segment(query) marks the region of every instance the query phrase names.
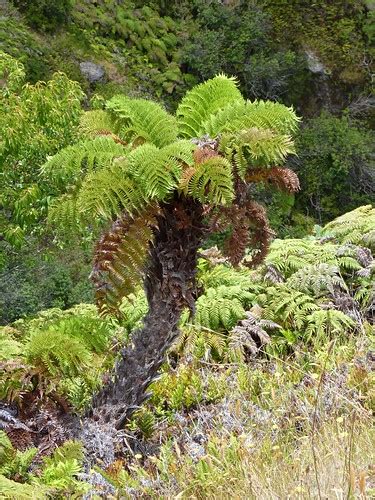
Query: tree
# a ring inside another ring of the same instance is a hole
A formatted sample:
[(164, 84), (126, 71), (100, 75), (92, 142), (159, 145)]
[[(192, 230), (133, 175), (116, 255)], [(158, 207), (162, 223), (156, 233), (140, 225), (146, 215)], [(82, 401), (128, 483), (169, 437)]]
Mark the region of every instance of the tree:
[(57, 73), (47, 82), (39, 82), (35, 85), (25, 84), (25, 73), (23, 64), (0, 50), (0, 176), (2, 189), (0, 199), (0, 239), (4, 239), (12, 245), (18, 246), (23, 242), (25, 234), (36, 228), (40, 220), (44, 218), (51, 192), (48, 179), (40, 180), (39, 167), (46, 161), (47, 157), (76, 140), (76, 129), (81, 111), (81, 102), (84, 95), (78, 83), (70, 80), (62, 73)]
[(179, 104), (175, 116), (170, 115), (158, 104), (147, 100), (116, 96), (107, 102), (105, 109), (85, 112), (80, 127), (87, 138), (62, 150), (44, 165), (43, 172), (63, 192), (50, 208), (49, 221), (68, 227), (103, 224), (107, 227), (96, 247), (92, 278), (95, 284), (97, 305), (103, 314), (117, 314), (121, 299), (132, 292), (142, 279), (149, 307), (142, 328), (132, 333), (131, 343), (122, 351), (112, 378), (93, 399), (92, 410), (94, 419), (102, 423), (111, 422), (118, 430), (147, 396), (146, 389), (155, 376), (167, 350), (178, 335), (178, 324), (181, 313), (187, 307), (193, 312), (197, 291), (194, 282), (198, 250), (206, 237), (215, 231), (226, 233), (224, 250), (233, 264), (239, 264), (250, 244), (253, 248), (249, 265), (256, 266), (266, 254), (272, 236), (264, 208), (253, 200), (253, 185), (258, 182), (271, 183), (277, 188), (292, 192), (299, 188), (298, 179), (292, 171), (281, 167), (287, 155), (295, 153), (291, 135), (297, 127), (298, 119), (292, 109), (276, 103), (244, 100), (233, 78), (219, 75), (188, 92)]

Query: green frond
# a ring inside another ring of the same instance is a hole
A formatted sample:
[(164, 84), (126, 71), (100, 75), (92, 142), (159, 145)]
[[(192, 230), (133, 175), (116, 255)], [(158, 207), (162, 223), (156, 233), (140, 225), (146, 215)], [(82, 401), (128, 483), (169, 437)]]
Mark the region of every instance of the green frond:
[(75, 487), (76, 493), (80, 492), (83, 493), (91, 487), (86, 483), (78, 482), (76, 479), (78, 474), (82, 471), (82, 467), (76, 459), (65, 460), (56, 464), (50, 465), (45, 467), (40, 475), (35, 481), (36, 483), (40, 483), (56, 490), (66, 490), (73, 486)]
[(81, 370), (85, 370), (90, 364), (91, 360), (91, 352), (79, 341), (51, 326), (46, 330), (40, 330), (32, 332), (29, 340), (25, 346), (25, 356), (27, 361), (42, 370), (53, 376), (59, 374), (64, 374), (69, 376), (79, 374)]
[(58, 447), (54, 450), (53, 454), (44, 458), (44, 464), (49, 466), (52, 465), (56, 465), (61, 462), (63, 462), (74, 459), (80, 462), (84, 459), (84, 455), (82, 443), (76, 440), (69, 440), (62, 445)]
[[(288, 278), (295, 272), (309, 265), (315, 265), (323, 263), (340, 267), (340, 260), (336, 255), (337, 245), (327, 243), (323, 245), (317, 240), (299, 239), (289, 239), (281, 240), (277, 239), (272, 242), (269, 253), (265, 262), (267, 265), (271, 265), (285, 277)], [(341, 258), (345, 258), (343, 255)]]
[(114, 120), (110, 113), (104, 110), (90, 110), (92, 111), (87, 111), (81, 115), (79, 127), (79, 130), (83, 137), (88, 138), (94, 138), (101, 135), (105, 135), (105, 133), (112, 134), (118, 134), (118, 127), (114, 121)]
[(95, 353), (103, 353), (109, 348), (110, 332), (109, 324), (98, 317), (87, 316), (83, 315), (73, 315), (65, 317), (54, 323), (54, 328), (58, 331), (74, 339), (76, 339), (86, 346), (87, 349)]
[(278, 286), (268, 288), (266, 298), (263, 304), (264, 308), (264, 317), (286, 328), (291, 327), (301, 330), (305, 324), (310, 313), (314, 311), (319, 310), (319, 306), (314, 302), (313, 298), (306, 294), (298, 291), (291, 290), (284, 285), (278, 285)]
[(0, 328), (0, 361), (4, 361), (16, 358), (22, 353), (22, 344), (13, 338), (6, 330), (6, 328)]
[(79, 211), (77, 207), (77, 198), (76, 193), (66, 193), (53, 200), (48, 209), (48, 224), (54, 227), (73, 231), (80, 226), (83, 216)]
[(232, 169), (230, 162), (224, 158), (218, 156), (210, 158), (202, 163), (196, 165), (194, 173), (189, 180), (187, 187), (187, 191), (190, 196), (197, 199), (202, 203), (210, 203), (216, 205), (225, 205), (230, 203), (234, 197), (234, 193)]
[(365, 205), (367, 206), (362, 206), (337, 218), (325, 226), (322, 232), (324, 236), (331, 236), (338, 240), (339, 242), (367, 246), (375, 251), (375, 208), (371, 205)]
[(42, 175), (48, 178), (58, 186), (64, 188), (80, 179), (83, 174), (98, 170), (111, 164), (115, 158), (120, 158), (126, 155), (127, 150), (123, 145), (116, 143), (111, 137), (96, 137), (95, 139), (83, 141), (71, 146), (65, 148), (55, 155), (48, 159), (41, 169)]
[(0, 475), (4, 475), (11, 479), (17, 477), (19, 480), (26, 479), (28, 470), (37, 452), (37, 448), (29, 448), (24, 451), (16, 450), (12, 445), (7, 435), (4, 431), (0, 430)]
[(45, 486), (41, 485), (31, 485), (14, 481), (7, 478), (4, 475), (0, 474), (0, 490), (2, 493), (4, 499), (21, 500), (44, 500), (49, 498), (48, 490)]
[(328, 264), (321, 263), (319, 264), (308, 265), (300, 269), (289, 278), (286, 282), (286, 286), (292, 290), (296, 290), (313, 296), (318, 298), (325, 295), (328, 291), (332, 296), (334, 293), (336, 288), (343, 290), (347, 290), (347, 286), (339, 272), (339, 267)]
[(207, 289), (205, 294), (199, 297), (196, 304), (196, 314), (194, 320), (194, 324), (198, 326), (202, 326), (216, 331), (223, 328), (227, 330), (231, 328), (241, 319), (245, 318), (245, 310), (255, 298), (254, 294), (243, 289), (239, 286), (232, 286), (230, 287), (223, 286), (216, 288), (211, 288)]
[(211, 114), (216, 113), (221, 109), (237, 101), (243, 101), (243, 97), (237, 87), (236, 80), (223, 75), (219, 75), (201, 84), (196, 86), (185, 95), (178, 107), (176, 113), (178, 123), (179, 135), (185, 138), (190, 138), (199, 137), (207, 133), (204, 124), (209, 118)]
[(293, 109), (279, 103), (259, 100), (261, 101), (240, 101), (229, 104), (214, 115), (210, 116), (203, 126), (204, 131), (210, 135), (210, 137), (215, 137), (222, 133), (228, 133), (250, 128), (269, 129), (275, 132), (276, 134), (287, 135), (293, 134), (296, 130), (300, 121)]
[(307, 340), (322, 334), (325, 335), (337, 335), (349, 332), (355, 328), (356, 324), (349, 316), (338, 310), (329, 309), (327, 310), (318, 310), (314, 311), (306, 318), (307, 322), (307, 327), (306, 332)]
[(218, 357), (219, 359), (223, 357), (226, 347), (226, 335), (222, 333), (210, 330), (205, 328), (201, 328), (194, 326), (184, 326), (180, 335), (172, 350), (178, 354), (191, 355), (196, 359), (204, 359), (207, 361)]
[(105, 220), (111, 220), (115, 219), (125, 210), (130, 213), (134, 213), (142, 209), (147, 203), (144, 191), (143, 186), (133, 178), (127, 175), (127, 160), (122, 160), (98, 171), (89, 173), (85, 178), (79, 191), (77, 198), (77, 206), (80, 213), (84, 218), (99, 217)]
[(248, 290), (255, 293), (260, 289), (253, 276), (253, 272), (246, 268), (235, 269), (231, 266), (223, 264), (219, 264), (211, 267), (208, 269), (203, 268), (201, 272), (201, 263), (204, 259), (200, 259), (198, 266), (199, 271), (198, 276), (199, 282), (206, 288), (213, 287), (217, 287), (221, 285), (229, 286), (240, 286), (244, 290)]
[(177, 123), (175, 117), (171, 115), (158, 104), (154, 102), (143, 99), (131, 99), (125, 96), (117, 95), (112, 98), (107, 102), (106, 107), (115, 119), (120, 131), (121, 137), (134, 144), (148, 142), (160, 148), (174, 142), (177, 138)]
[(219, 149), (230, 161), (234, 161), (239, 175), (244, 179), (248, 168), (263, 167), (269, 168), (275, 165), (282, 164), (288, 154), (295, 154), (295, 149), (294, 144), (290, 136), (278, 134), (269, 129), (261, 129), (253, 127), (246, 130), (241, 130), (235, 133), (224, 133), (220, 138)]
[[(183, 160), (186, 159), (186, 143), (180, 150), (178, 147), (174, 148), (174, 144), (169, 145), (165, 148), (159, 149), (152, 144), (145, 144), (138, 147), (131, 152), (128, 157), (129, 171), (139, 183), (141, 183), (146, 197), (150, 199), (162, 200), (170, 192), (178, 186), (179, 180), (181, 173)], [(182, 159), (180, 161), (180, 154)]]
[(125, 328), (129, 334), (133, 329), (141, 327), (142, 321), (148, 310), (148, 306), (145, 294), (143, 290), (144, 289), (140, 289), (134, 293), (129, 294), (123, 298), (119, 307), (119, 310), (121, 314), (121, 326)]

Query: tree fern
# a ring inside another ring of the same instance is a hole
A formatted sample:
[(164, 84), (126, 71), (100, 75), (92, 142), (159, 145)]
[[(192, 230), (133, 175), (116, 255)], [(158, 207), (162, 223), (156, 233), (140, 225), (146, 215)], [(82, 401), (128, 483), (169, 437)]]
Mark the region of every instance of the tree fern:
[[(146, 396), (145, 390), (155, 376), (165, 353), (178, 334), (179, 319), (184, 308), (193, 310), (196, 297), (195, 279), (198, 249), (208, 234), (227, 224), (231, 234), (225, 244), (225, 252), (236, 265), (245, 257), (247, 242), (253, 248), (242, 262), (253, 267), (260, 264), (266, 255), (272, 236), (265, 209), (253, 199), (251, 185), (256, 179), (247, 180), (246, 174), (256, 167), (266, 169), (277, 162), (277, 171), (270, 169), (270, 176), (276, 179), (275, 185), (289, 191), (296, 191), (297, 179), (279, 172), (286, 155), (295, 151), (290, 136), (298, 121), (292, 109), (268, 103), (245, 103), (233, 78), (219, 75), (188, 92), (179, 105), (175, 116), (170, 115), (159, 105), (146, 100), (115, 96), (105, 105), (111, 121), (103, 112), (84, 116), (81, 131), (94, 139), (79, 144), (49, 160), (43, 172), (57, 176), (56, 186), (60, 189), (59, 179), (72, 185), (60, 190), (65, 194), (66, 213), (88, 225), (115, 224), (98, 245), (92, 277), (95, 283), (97, 303), (101, 310), (121, 316), (118, 312), (122, 298), (136, 291), (142, 278), (149, 308), (141, 328), (132, 331), (132, 344), (124, 350), (116, 366), (116, 374), (94, 398), (99, 420), (108, 421), (115, 418), (116, 429), (120, 427)], [(245, 314), (245, 309), (255, 300), (250, 288), (231, 287), (214, 291), (207, 289), (205, 295), (198, 299), (194, 324), (213, 330), (230, 330)], [(220, 128), (210, 136), (207, 123)], [(243, 111), (233, 115), (228, 106)], [(244, 215), (237, 225), (235, 215), (240, 213)]]

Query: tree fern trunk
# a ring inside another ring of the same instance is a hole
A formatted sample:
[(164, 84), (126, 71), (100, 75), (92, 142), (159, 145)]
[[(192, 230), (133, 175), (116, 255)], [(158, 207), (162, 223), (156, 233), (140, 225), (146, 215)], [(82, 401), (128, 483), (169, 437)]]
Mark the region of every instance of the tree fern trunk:
[(149, 307), (149, 311), (144, 320), (143, 327), (133, 333), (130, 345), (123, 350), (115, 368), (113, 379), (94, 397), (92, 408), (92, 417), (102, 423), (112, 423), (118, 430), (147, 397), (147, 388), (154, 379), (165, 357), (166, 352), (178, 334), (178, 322), (182, 311), (186, 306), (194, 308), (195, 280), (197, 253), (204, 232), (202, 206), (193, 200), (183, 197), (176, 198), (174, 201), (162, 206), (154, 236), (154, 242), (150, 250), (150, 257), (144, 284)]

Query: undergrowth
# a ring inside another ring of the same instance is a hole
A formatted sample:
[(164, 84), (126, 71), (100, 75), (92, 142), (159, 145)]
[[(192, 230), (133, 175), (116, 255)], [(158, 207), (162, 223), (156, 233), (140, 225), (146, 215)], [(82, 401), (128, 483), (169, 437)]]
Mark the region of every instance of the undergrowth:
[[(373, 449), (371, 443), (374, 438), (370, 420), (375, 407), (374, 370), (375, 333), (373, 323), (373, 243), (374, 209), (367, 205), (316, 229), (316, 235), (303, 239), (275, 240), (264, 265), (254, 271), (229, 265), (218, 249), (202, 250), (198, 268), (197, 285), (201, 292), (194, 317), (187, 310), (181, 320), (181, 336), (170, 352), (159, 379), (152, 386), (152, 397), (135, 415), (125, 430), (129, 443), (129, 454), (118, 458), (109, 468), (84, 471), (84, 459), (78, 443), (68, 442), (43, 456), (32, 443), (19, 450), (14, 436), (1, 433), (0, 479), (5, 498), (58, 498), (68, 495), (80, 497), (89, 491), (110, 495), (197, 498), (297, 498), (342, 496), (368, 498), (374, 493)], [(56, 404), (61, 411), (83, 412), (119, 350), (134, 329), (140, 326), (147, 307), (143, 292), (139, 290), (122, 301), (120, 319), (101, 319), (93, 306), (82, 304), (66, 311), (51, 309), (1, 328), (1, 399), (22, 415), (28, 405)]]

